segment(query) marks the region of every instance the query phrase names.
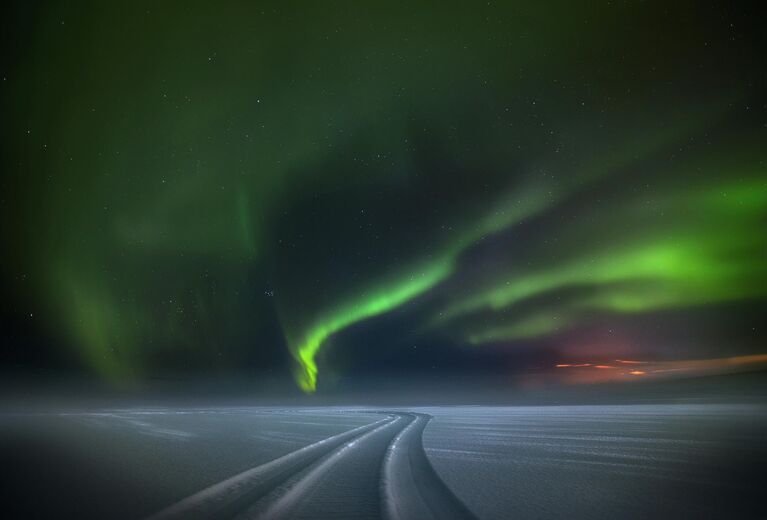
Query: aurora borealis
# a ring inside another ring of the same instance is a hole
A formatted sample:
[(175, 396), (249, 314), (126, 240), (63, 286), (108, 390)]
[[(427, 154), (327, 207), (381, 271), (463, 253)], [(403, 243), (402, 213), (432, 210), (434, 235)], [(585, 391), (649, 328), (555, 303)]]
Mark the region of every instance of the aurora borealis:
[(457, 373), (523, 375), (564, 365), (634, 358), (658, 367), (717, 366), (700, 360), (757, 359), (767, 352), (763, 323), (767, 300), (767, 70), (759, 13), (720, 2), (579, 3), (279, 2), (192, 3), (46, 2), (8, 6), (3, 17), (1, 239), (5, 364), (13, 371), (70, 371), (120, 386), (173, 375), (245, 374), (247, 378), (291, 377), (307, 394), (331, 387), (341, 378), (364, 382), (370, 374), (397, 377), (448, 377)]

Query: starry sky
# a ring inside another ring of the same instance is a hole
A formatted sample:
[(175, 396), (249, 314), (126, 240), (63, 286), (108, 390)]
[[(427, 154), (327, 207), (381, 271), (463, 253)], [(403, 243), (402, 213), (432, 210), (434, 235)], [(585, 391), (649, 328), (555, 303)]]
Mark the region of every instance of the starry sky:
[(308, 393), (374, 377), (508, 376), (510, 381), (591, 382), (714, 372), (767, 363), (763, 318), (767, 309), (767, 65), (759, 11), (725, 2), (424, 2), (27, 2), (4, 6), (2, 37), (0, 235), (4, 373), (76, 374), (118, 385), (174, 376), (283, 378)]

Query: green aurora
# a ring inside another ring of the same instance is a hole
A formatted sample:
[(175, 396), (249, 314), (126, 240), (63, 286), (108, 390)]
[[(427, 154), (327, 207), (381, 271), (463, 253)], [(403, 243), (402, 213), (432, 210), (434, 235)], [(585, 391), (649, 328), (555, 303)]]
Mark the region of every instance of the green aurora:
[[(9, 312), (35, 321), (46, 341), (81, 369), (118, 385), (181, 372), (245, 373), (254, 378), (291, 371), (300, 389), (310, 393), (322, 387), (324, 373), (334, 371), (328, 352), (349, 357), (349, 365), (383, 354), (378, 346), (348, 346), (344, 336), (388, 316), (394, 324), (382, 339), (406, 365), (410, 342), (447, 344), (455, 356), (482, 356), (484, 345), (518, 348), (544, 341), (554, 345), (571, 331), (642, 316), (720, 308), (723, 331), (735, 304), (754, 310), (767, 299), (767, 197), (765, 61), (745, 16), (731, 20), (727, 11), (703, 14), (695, 2), (543, 5), (377, 4), (231, 4), (213, 10), (204, 3), (155, 5), (52, 2), (21, 9), (11, 16), (30, 36), (5, 62), (1, 101), (5, 116), (2, 200), (3, 279), (20, 303)], [(760, 341), (749, 330), (720, 347), (722, 355), (754, 354)], [(670, 339), (666, 358), (677, 356)]]

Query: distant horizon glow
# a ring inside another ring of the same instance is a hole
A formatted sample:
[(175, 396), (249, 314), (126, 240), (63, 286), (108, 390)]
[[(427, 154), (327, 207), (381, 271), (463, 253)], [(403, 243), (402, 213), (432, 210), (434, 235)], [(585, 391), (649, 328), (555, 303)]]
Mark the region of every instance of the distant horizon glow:
[[(557, 371), (562, 370), (559, 376), (552, 373), (555, 378), (564, 383), (579, 384), (603, 383), (609, 381), (625, 381), (625, 375), (655, 377), (688, 377), (706, 375), (723, 374), (747, 370), (767, 368), (767, 354), (755, 354), (750, 355), (721, 358), (653, 361), (649, 360), (614, 360), (630, 367), (626, 367), (604, 364), (580, 363), (561, 363), (553, 365)], [(641, 370), (633, 367), (637, 365), (642, 365)], [(599, 374), (595, 374), (591, 369), (596, 369)]]

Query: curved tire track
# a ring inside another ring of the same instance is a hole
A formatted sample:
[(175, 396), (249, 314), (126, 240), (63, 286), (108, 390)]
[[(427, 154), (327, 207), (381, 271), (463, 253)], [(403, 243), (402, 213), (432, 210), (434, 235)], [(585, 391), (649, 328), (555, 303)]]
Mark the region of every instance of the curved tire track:
[(201, 519), (300, 518), (318, 519), (323, 518), (385, 518), (389, 520), (468, 519), (475, 518), (438, 476), (426, 456), (422, 441), (422, 434), (431, 417), (425, 414), (375, 411), (387, 415), (378, 421), (323, 440), (241, 473), (203, 490), (153, 515), (149, 520)]
[(297, 476), (270, 496), (236, 519), (240, 520), (253, 519), (278, 520), (286, 518), (308, 520), (333, 520), (344, 518), (359, 520), (380, 518), (379, 479), (381, 462), (392, 439), (412, 422), (413, 418), (405, 414), (396, 414), (397, 418), (393, 421), (382, 425), (350, 441), (323, 458), (305, 472)]
[(444, 483), (433, 468), (426, 455), (423, 447), (422, 436), (424, 429), (432, 417), (425, 414), (413, 414), (415, 418), (394, 440), (389, 447), (382, 469), (381, 487), (382, 509), (387, 520), (426, 520), (430, 519), (449, 520), (470, 519), (475, 518), (472, 514)]

